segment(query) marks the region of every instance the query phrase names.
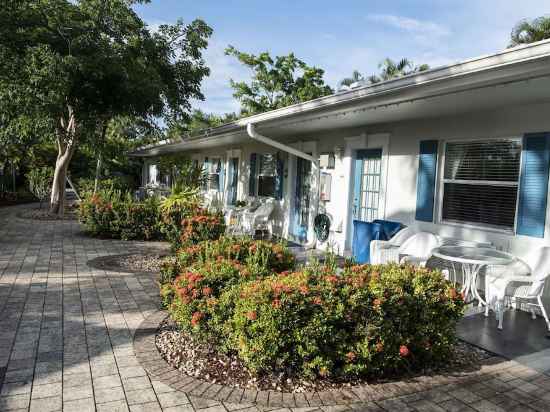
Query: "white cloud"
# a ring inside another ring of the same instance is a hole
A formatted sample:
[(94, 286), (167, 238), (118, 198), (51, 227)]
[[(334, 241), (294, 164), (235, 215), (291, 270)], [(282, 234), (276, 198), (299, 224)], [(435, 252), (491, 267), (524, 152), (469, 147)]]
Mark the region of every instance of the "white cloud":
[(219, 39), (213, 38), (204, 54), (204, 58), (211, 71), (210, 76), (202, 81), (202, 90), (206, 100), (197, 102), (194, 106), (200, 108), (205, 111), (220, 114), (239, 110), (239, 103), (232, 97), (233, 91), (230, 86), (230, 78), (236, 81), (249, 80), (251, 75), (250, 71), (237, 61), (234, 57), (228, 56), (224, 53), (227, 43)]
[(387, 25), (400, 30), (405, 31), (418, 36), (441, 37), (449, 35), (451, 33), (450, 29), (443, 25), (430, 21), (424, 21), (402, 16), (387, 14), (371, 14), (367, 16), (369, 20)]

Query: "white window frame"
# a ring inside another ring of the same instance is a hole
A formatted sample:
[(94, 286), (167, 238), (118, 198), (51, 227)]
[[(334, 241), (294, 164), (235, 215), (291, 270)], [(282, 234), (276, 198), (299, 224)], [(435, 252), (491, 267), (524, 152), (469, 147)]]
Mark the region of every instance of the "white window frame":
[[(277, 188), (275, 183), (274, 192), (271, 196), (259, 195), (260, 186), (260, 182), (261, 160), (262, 156), (269, 155), (273, 156), (275, 159), (275, 175), (264, 175), (269, 176), (277, 177), (277, 152), (262, 152), (257, 154), (255, 175), (255, 197), (260, 198), (273, 199), (277, 199)], [(276, 179), (275, 182), (276, 183)]]
[[(514, 140), (520, 143), (521, 151), (523, 148), (522, 136), (502, 136), (498, 137), (477, 138), (465, 138), (449, 139), (443, 140), (439, 152), (436, 175), (437, 177), (437, 219), (436, 223), (444, 225), (454, 226), (506, 234), (515, 234), (517, 226), (517, 219), (523, 156), (520, 155), (520, 159), (518, 180), (516, 184), (510, 184), (510, 182), (494, 181), (444, 179), (445, 157), (447, 143), (489, 142), (488, 141)], [(506, 228), (494, 226), (486, 224), (448, 220), (443, 219), (444, 184), (458, 182), (463, 184), (490, 185), (498, 186), (517, 187), (517, 193), (516, 198), (514, 224), (513, 228)]]
[[(206, 156), (204, 157), (208, 157), (207, 172), (208, 179), (209, 179), (210, 175), (211, 174), (216, 174), (216, 173), (212, 173), (210, 172), (210, 168), (213, 163), (214, 165), (214, 161), (219, 161), (220, 163), (220, 167), (223, 168), (224, 166), (224, 160), (222, 156)], [(225, 188), (220, 187), (220, 183), (219, 178), (220, 173), (217, 173), (218, 175), (218, 189), (216, 189), (210, 188), (210, 181), (208, 180), (207, 185), (207, 192), (209, 193), (213, 193), (224, 192)], [(224, 186), (225, 184), (225, 178), (224, 180)]]

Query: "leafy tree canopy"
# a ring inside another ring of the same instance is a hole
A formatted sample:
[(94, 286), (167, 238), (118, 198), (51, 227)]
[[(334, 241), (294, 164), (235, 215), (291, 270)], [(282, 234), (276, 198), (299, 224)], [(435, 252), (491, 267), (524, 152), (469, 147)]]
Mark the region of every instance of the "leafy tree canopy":
[(10, 133), (3, 132), (3, 139), (12, 141), (21, 129), (30, 139), (47, 134), (54, 139), (58, 150), (51, 201), (52, 211), (62, 213), (65, 179), (69, 163), (78, 145), (86, 140), (93, 142), (104, 138), (105, 123), (117, 116), (128, 116), (150, 121), (161, 116), (168, 122), (187, 119), (191, 99), (203, 99), (199, 82), (210, 73), (201, 56), (212, 30), (200, 19), (186, 26), (181, 20), (173, 25), (162, 25), (157, 32), (152, 33), (132, 9), (133, 4), (146, 1), (120, 0), (21, 0), (6, 3), (0, 12), (0, 102), (0, 120)]
[(231, 86), (234, 90), (234, 97), (241, 102), (241, 114), (250, 115), (280, 108), (332, 94), (333, 90), (323, 80), (324, 70), (316, 67), (309, 66), (303, 61), (299, 59), (292, 53), (288, 55), (272, 58), (268, 52), (264, 52), (257, 55), (242, 52), (230, 45), (226, 50), (226, 54), (236, 57), (240, 62), (252, 70), (253, 74), (251, 82), (236, 82), (231, 79)]
[(220, 126), (224, 124), (229, 123), (238, 119), (238, 116), (234, 113), (226, 113), (222, 115), (219, 115), (211, 113), (207, 113), (199, 109), (194, 109), (186, 122), (173, 123), (167, 132), (168, 138), (181, 138), (192, 134), (201, 130)]
[(542, 16), (532, 20), (522, 20), (514, 27), (511, 33), (511, 39), (509, 47), (514, 47), (523, 44), (527, 44), (543, 40), (550, 38), (550, 16)]

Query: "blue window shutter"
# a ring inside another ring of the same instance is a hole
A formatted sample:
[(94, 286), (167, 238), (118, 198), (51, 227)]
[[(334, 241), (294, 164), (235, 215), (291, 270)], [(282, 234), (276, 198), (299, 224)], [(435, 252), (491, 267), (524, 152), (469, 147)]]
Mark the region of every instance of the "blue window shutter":
[(419, 161), (417, 181), (416, 220), (429, 222), (433, 222), (434, 200), (437, 163), (438, 140), (426, 140), (420, 142)]
[(206, 175), (206, 178), (203, 184), (203, 189), (206, 190), (208, 189), (208, 183), (209, 178), (208, 169), (209, 162), (208, 157), (205, 157), (203, 163), (203, 171)]
[(276, 191), (276, 198), (279, 200), (283, 199), (283, 191), (284, 169), (284, 161), (282, 157), (278, 151), (277, 156), (277, 170)]
[(224, 187), (224, 180), (225, 174), (224, 176), (225, 168), (225, 163), (222, 158), (221, 160), (220, 158), (220, 164), (219, 179), (219, 183), (218, 192), (224, 192), (225, 188)]
[(256, 196), (256, 161), (257, 157), (256, 153), (251, 153), (250, 157), (250, 161), (249, 165), (250, 169), (249, 180), (249, 196)]
[(523, 139), (522, 156), (522, 164), (520, 180), (517, 225), (517, 234), (544, 238), (548, 187), (548, 183), (550, 156), (550, 133), (535, 133), (533, 134), (526, 134)]

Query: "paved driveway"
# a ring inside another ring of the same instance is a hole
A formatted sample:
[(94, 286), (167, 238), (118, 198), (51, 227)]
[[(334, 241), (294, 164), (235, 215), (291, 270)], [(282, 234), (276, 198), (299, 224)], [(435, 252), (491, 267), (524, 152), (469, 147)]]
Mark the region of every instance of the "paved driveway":
[[(158, 290), (153, 277), (92, 269), (85, 264), (89, 259), (104, 255), (130, 253), (147, 247), (145, 243), (94, 239), (84, 236), (76, 222), (38, 222), (19, 219), (15, 216), (21, 207), (0, 208), (0, 410), (63, 411), (194, 411), (209, 412), (270, 410), (248, 404), (222, 403), (186, 395), (150, 378), (139, 364), (133, 350), (132, 341), (133, 332), (145, 318), (158, 309)], [(485, 376), (467, 386), (448, 385), (381, 402), (337, 407), (321, 407), (325, 412), (354, 409), (369, 411), (389, 410), (450, 411), (550, 410), (550, 378), (521, 367), (508, 365), (506, 372), (495, 370), (490, 380)], [(306, 408), (300, 410), (313, 411), (320, 408)]]

